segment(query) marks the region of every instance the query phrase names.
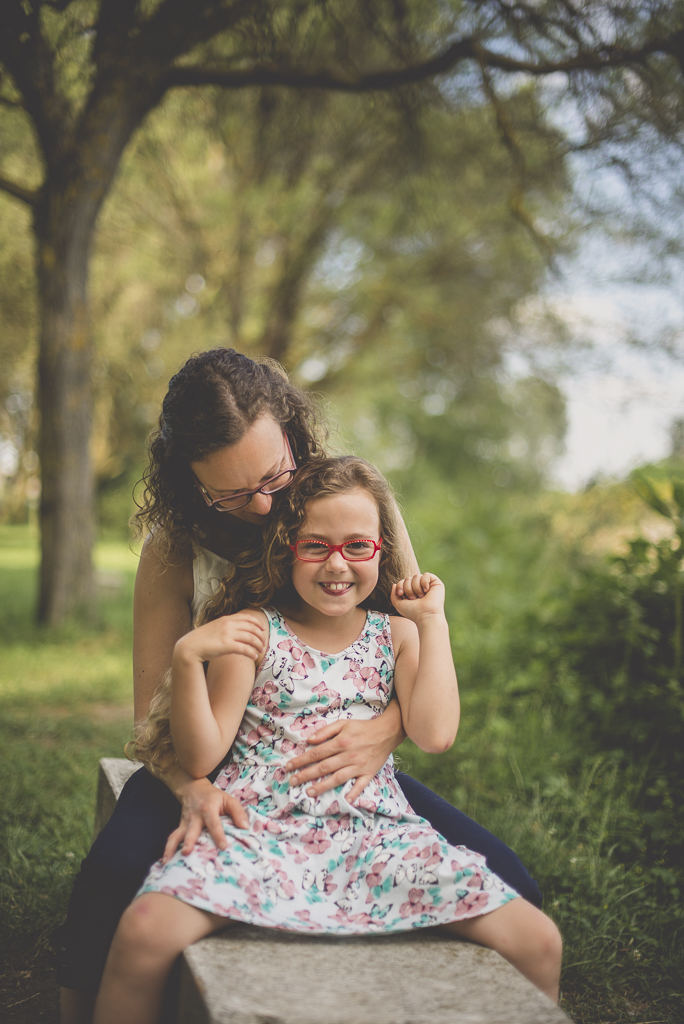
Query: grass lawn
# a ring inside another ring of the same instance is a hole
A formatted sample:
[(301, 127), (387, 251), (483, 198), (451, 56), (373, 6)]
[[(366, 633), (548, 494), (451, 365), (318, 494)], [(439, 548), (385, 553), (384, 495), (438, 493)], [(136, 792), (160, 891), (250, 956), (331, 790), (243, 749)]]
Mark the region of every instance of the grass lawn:
[(5, 963), (0, 972), (0, 1004), (5, 1007), (5, 1019), (17, 1024), (57, 1021), (56, 990), (49, 941), (51, 930), (62, 919), (74, 875), (91, 842), (98, 758), (122, 755), (132, 719), (131, 648), (130, 608), (137, 557), (122, 543), (99, 544), (95, 561), (104, 583), (99, 625), (90, 627), (71, 626), (63, 630), (40, 630), (31, 622), (35, 598), (37, 554), (35, 533), (29, 527), (0, 527), (0, 741), (3, 753), (0, 770), (0, 900), (3, 910), (0, 934)]

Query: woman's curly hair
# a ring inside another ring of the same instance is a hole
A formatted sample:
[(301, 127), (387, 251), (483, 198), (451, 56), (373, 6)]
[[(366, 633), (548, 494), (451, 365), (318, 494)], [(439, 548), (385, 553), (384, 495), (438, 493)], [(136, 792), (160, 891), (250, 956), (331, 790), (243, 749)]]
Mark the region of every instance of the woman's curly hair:
[[(350, 455), (317, 460), (302, 467), (274, 510), (263, 534), (262, 542), (239, 554), (216, 594), (204, 607), (201, 619), (203, 623), (248, 608), (261, 608), (290, 602), (297, 597), (291, 583), (292, 545), (306, 521), (306, 505), (311, 500), (358, 489), (367, 493), (376, 503), (383, 542), (380, 552), (378, 582), (372, 593), (360, 604), (364, 609), (392, 613), (391, 585), (408, 574), (407, 557), (399, 537), (396, 504), (389, 484), (376, 468), (364, 460)], [(175, 757), (170, 731), (171, 671), (151, 703), (146, 722), (138, 727), (136, 738), (126, 748), (127, 756), (143, 761), (150, 770), (163, 773), (173, 764)]]
[(272, 359), (253, 359), (229, 348), (217, 348), (191, 357), (171, 380), (163, 402), (158, 429), (150, 436), (148, 465), (142, 477), (144, 488), (133, 522), (139, 535), (146, 531), (152, 532), (160, 557), (169, 562), (174, 553), (186, 551), (190, 540), (200, 539), (217, 513), (207, 507), (193, 482), (190, 464), (241, 440), (247, 429), (264, 413), (272, 415), (287, 433), (297, 465), (301, 465), (321, 454), (316, 411), (309, 396), (289, 380), (283, 368)]

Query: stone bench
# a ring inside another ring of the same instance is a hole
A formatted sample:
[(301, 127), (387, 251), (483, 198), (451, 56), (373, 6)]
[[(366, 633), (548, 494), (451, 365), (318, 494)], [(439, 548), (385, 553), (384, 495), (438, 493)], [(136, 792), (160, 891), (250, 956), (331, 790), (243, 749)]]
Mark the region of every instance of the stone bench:
[[(176, 1024), (424, 1024), (568, 1024), (568, 1017), (494, 952), (432, 930), (370, 937), (301, 936), (238, 924), (190, 947), (182, 957)], [(104, 758), (100, 762), (96, 819), (96, 832), (106, 824), (125, 781), (139, 765), (120, 759)]]

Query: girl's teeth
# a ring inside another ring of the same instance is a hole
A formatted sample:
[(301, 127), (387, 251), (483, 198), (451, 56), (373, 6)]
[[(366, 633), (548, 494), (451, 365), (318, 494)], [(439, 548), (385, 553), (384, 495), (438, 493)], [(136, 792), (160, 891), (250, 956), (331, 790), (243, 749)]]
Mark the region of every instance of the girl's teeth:
[(347, 589), (350, 585), (349, 583), (324, 583), (323, 585), (326, 589), (335, 590), (343, 590)]

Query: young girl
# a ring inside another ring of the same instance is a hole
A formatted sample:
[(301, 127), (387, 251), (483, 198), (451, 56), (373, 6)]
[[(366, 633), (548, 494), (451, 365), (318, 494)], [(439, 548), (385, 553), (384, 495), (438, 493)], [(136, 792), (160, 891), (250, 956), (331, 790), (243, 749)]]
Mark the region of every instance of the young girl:
[[(443, 609), (444, 587), (433, 574), (405, 577), (389, 490), (382, 476), (364, 461), (346, 456), (302, 469), (273, 520), (258, 558), (245, 557), (208, 613), (229, 612), (187, 634), (175, 645), (170, 688), (160, 695), (134, 751), (157, 769), (171, 756), (170, 730), (178, 762), (195, 778), (209, 773), (232, 743), (231, 757), (214, 784), (238, 797), (249, 815), (249, 829), (240, 831), (227, 817), (220, 849), (205, 830), (195, 846), (174, 851), (181, 835), (172, 834), (163, 859), (154, 866), (115, 935), (96, 1005), (95, 1024), (156, 1022), (164, 985), (175, 957), (188, 945), (234, 920), (309, 933), (374, 934), (438, 925), (498, 951), (551, 998), (557, 1001), (561, 951), (559, 934), (550, 920), (489, 871), (482, 855), (450, 845), (411, 809), (394, 779), (391, 759), (360, 794), (353, 780), (321, 795), (288, 782), (288, 759), (297, 756), (309, 734), (332, 721), (376, 716), (396, 693), (407, 735), (425, 751), (440, 752), (451, 747), (459, 722), (458, 692)], [(238, 603), (251, 609), (233, 613)]]

